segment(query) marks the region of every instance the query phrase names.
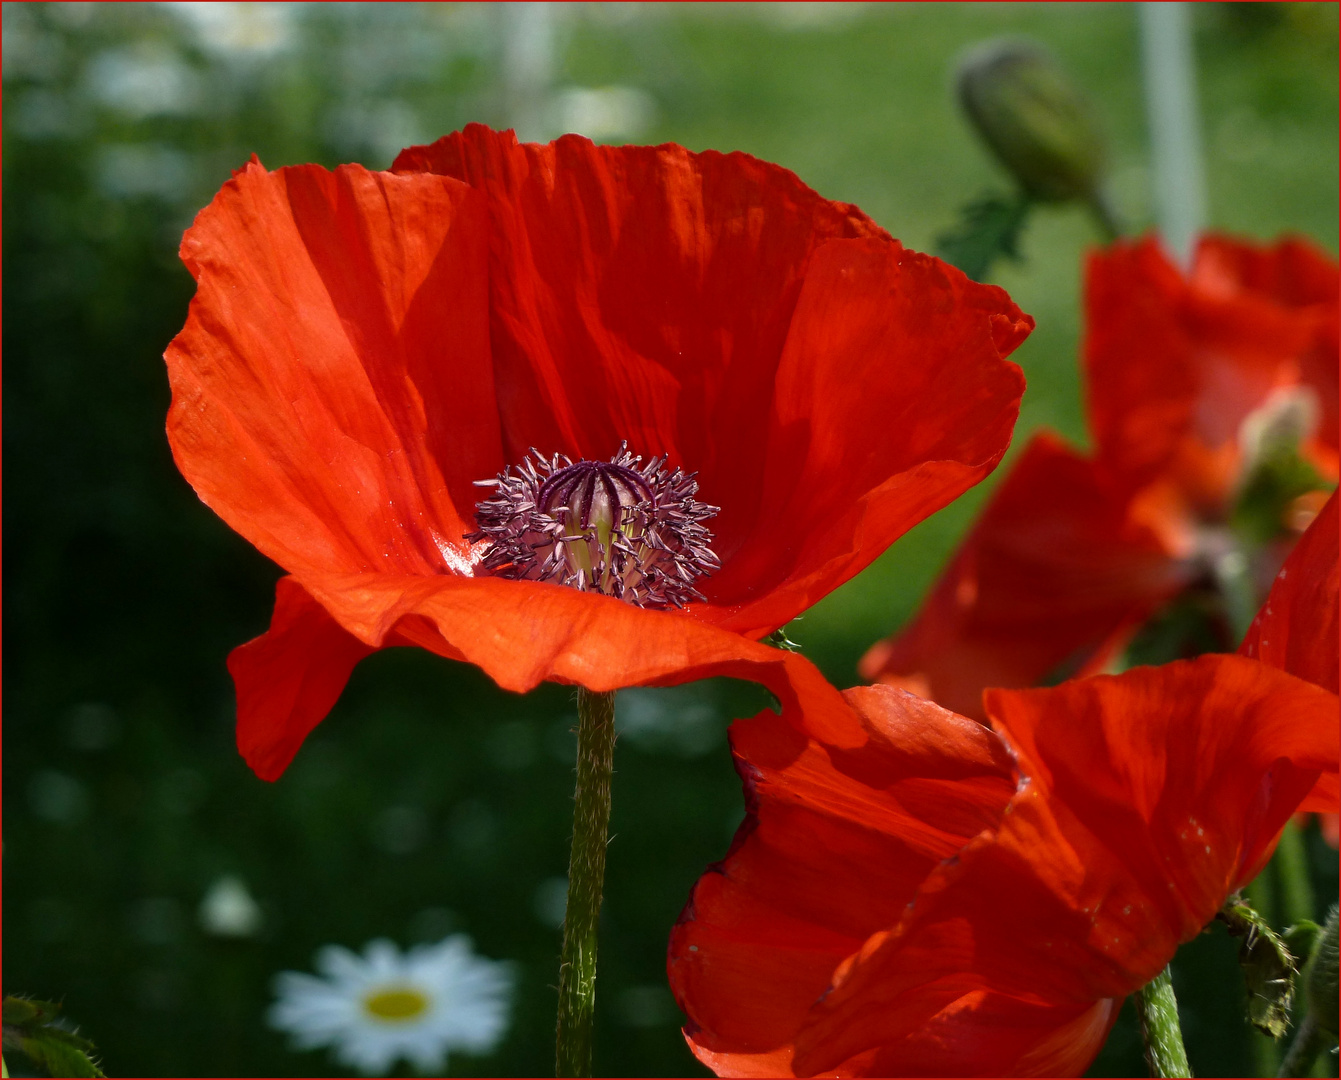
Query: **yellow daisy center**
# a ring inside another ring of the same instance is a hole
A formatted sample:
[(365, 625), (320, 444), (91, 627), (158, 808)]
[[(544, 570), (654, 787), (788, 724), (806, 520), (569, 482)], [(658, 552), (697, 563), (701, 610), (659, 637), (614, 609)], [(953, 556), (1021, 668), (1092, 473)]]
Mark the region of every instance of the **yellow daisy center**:
[(415, 1019), (425, 1012), (429, 1005), (429, 998), (417, 989), (404, 986), (392, 986), (378, 989), (365, 996), (362, 1003), (367, 1014), (378, 1021), (390, 1023), (406, 1022)]

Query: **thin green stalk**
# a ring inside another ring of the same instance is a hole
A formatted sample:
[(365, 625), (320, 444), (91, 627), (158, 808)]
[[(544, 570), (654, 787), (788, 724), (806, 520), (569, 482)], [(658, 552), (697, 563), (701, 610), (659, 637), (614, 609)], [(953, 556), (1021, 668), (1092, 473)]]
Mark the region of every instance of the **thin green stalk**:
[(1312, 1014), (1306, 1015), (1298, 1028), (1291, 1046), (1282, 1064), (1278, 1076), (1283, 1077), (1302, 1077), (1311, 1075), (1311, 1068), (1317, 1056), (1327, 1048), (1328, 1038), (1318, 1025)]
[(1186, 1054), (1169, 969), (1167, 966), (1137, 993), (1136, 1005), (1149, 1073), (1153, 1077), (1192, 1077)]
[(578, 688), (578, 737), (574, 821), (560, 971), (556, 1050), (556, 1077), (590, 1077), (592, 1073), (592, 1036), (594, 1016), (598, 918), (602, 899), (610, 809), (614, 737), (614, 692), (596, 692)]

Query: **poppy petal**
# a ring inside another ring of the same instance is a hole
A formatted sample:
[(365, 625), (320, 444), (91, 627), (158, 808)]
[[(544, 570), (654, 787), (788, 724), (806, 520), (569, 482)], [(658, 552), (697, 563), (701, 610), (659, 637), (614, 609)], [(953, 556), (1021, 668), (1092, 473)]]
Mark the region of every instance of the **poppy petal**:
[(1137, 522), (1105, 483), (1094, 464), (1046, 431), (1027, 444), (908, 629), (872, 647), (859, 663), (861, 677), (905, 686), (963, 715), (983, 719), (982, 691), (987, 686), (1016, 687), (1032, 685), (1100, 668), (1146, 618), (1186, 583), (1188, 571), (1145, 524)]
[[(1102, 1047), (1122, 1004), (1107, 998), (1088, 1007), (1038, 1007), (977, 991), (966, 993), (892, 1048), (871, 1048), (824, 1071), (825, 1076), (1080, 1076)], [(795, 1048), (789, 1045), (761, 1054), (712, 1051), (695, 1041), (692, 1030), (685, 1036), (694, 1055), (719, 1077), (789, 1077), (800, 1075), (794, 1071)]]
[(1337, 301), (1341, 280), (1337, 262), (1305, 238), (1288, 237), (1268, 247), (1236, 241), (1226, 236), (1208, 235), (1200, 243), (1194, 276), (1208, 282), (1229, 283), (1232, 288), (1267, 299), (1311, 326), (1312, 342), (1299, 356), (1299, 379), (1316, 392), (1320, 407), (1319, 428), (1311, 442), (1315, 463), (1328, 475), (1337, 475), (1338, 417), (1341, 412), (1341, 395), (1338, 391), (1338, 340), (1341, 329), (1341, 308)]
[(1316, 279), (1329, 260), (1317, 253), (1306, 269), (1299, 240), (1266, 250), (1216, 237), (1203, 240), (1191, 275), (1183, 275), (1152, 236), (1137, 242), (1120, 242), (1091, 256), (1087, 270), (1085, 361), (1088, 414), (1100, 464), (1134, 489), (1176, 471), (1192, 496), (1216, 508), (1228, 497), (1239, 468), (1239, 426), (1276, 388), (1303, 383), (1313, 388), (1324, 416), (1317, 446), (1330, 473), (1336, 470), (1336, 268), (1330, 264), (1331, 289), (1324, 293)]
[[(605, 691), (640, 685), (670, 685), (720, 675), (762, 682), (786, 705), (800, 693), (837, 696), (816, 669), (802, 658), (671, 612), (641, 609), (612, 598), (547, 583), (444, 575), (424, 577), (386, 573), (291, 579), (278, 600), (273, 631), (235, 651), (263, 668), (294, 637), (347, 642), (336, 658), (352, 656), (338, 681), (342, 686), (356, 660), (384, 646), (411, 645), (479, 666), (504, 688), (523, 693), (547, 679)], [(257, 690), (245, 733), (239, 729), (240, 748), (250, 764), (271, 779), (284, 769), (303, 738), (334, 704), (339, 689), (299, 697), (280, 695), (265, 703)], [(289, 627), (294, 592), (315, 602), (325, 614), (324, 620), (304, 607), (299, 628), (287, 637), (276, 636), (276, 629)], [(332, 674), (321, 685), (335, 687)]]
[(723, 569), (701, 584), (709, 603), (693, 605), (696, 616), (756, 638), (776, 628), (868, 564), (904, 531), (990, 472), (1008, 443), (1023, 385), (1019, 369), (1003, 360), (1034, 326), (1000, 289), (975, 283), (942, 262), (907, 251), (854, 207), (821, 199), (788, 171), (741, 154), (691, 153), (679, 147), (603, 147), (572, 135), (547, 145), (518, 144), (514, 135), (472, 125), (429, 146), (403, 151), (393, 168), (439, 172), (465, 180), (488, 195), (491, 217), (491, 322), (505, 442), (515, 461), (532, 445), (587, 457), (608, 456), (624, 438), (639, 453), (663, 453), (699, 476), (701, 499), (722, 509), (712, 524)]
[(714, 1068), (736, 1074), (784, 1065), (772, 1054), (788, 1044), (812, 1004), (826, 990), (834, 969), (874, 931), (896, 921), (927, 872), (980, 831), (995, 825), (1015, 785), (1014, 771), (998, 738), (981, 726), (888, 686), (824, 693), (804, 691), (805, 709), (784, 709), (782, 721), (769, 712), (731, 726), (732, 748), (745, 788), (747, 816), (728, 855), (699, 881), (671, 938), (668, 969), (672, 989), (692, 1022), (686, 1033), (695, 1052)]
[[(1338, 611), (1341, 577), (1338, 573), (1338, 495), (1335, 491), (1293, 549), (1282, 568), (1238, 651), (1242, 656), (1255, 657), (1337, 694), (1341, 651)], [(1336, 773), (1324, 773), (1300, 810), (1335, 814), (1341, 795)]]
[[(1286, 820), (1320, 773), (1336, 776), (1341, 737), (1337, 697), (1268, 666), (1239, 657), (1211, 654), (1192, 660), (1077, 681), (1045, 690), (989, 691), (985, 697), (992, 722), (1014, 747), (1021, 769), (1048, 791), (1051, 801), (1075, 817), (1066, 827), (1076, 850), (1084, 843), (1118, 854), (1127, 872), (1163, 913), (1168, 934), (1181, 943), (1198, 933), (1228, 895), (1248, 883), (1265, 863)], [(1166, 961), (1153, 959), (1132, 969), (1148, 980)]]
[(1239, 654), (1253, 657), (1337, 693), (1341, 658), (1341, 641), (1339, 637), (1338, 598), (1341, 593), (1341, 577), (1338, 573), (1338, 546), (1341, 540), (1338, 530), (1338, 496), (1335, 491), (1293, 549), (1276, 578), (1266, 600), (1240, 645)]
[[(708, 588), (710, 601), (739, 606), (723, 624), (753, 637), (782, 624), (862, 569), (910, 527), (953, 500), (995, 468), (1010, 440), (1025, 382), (1018, 367), (1002, 358), (1034, 327), (1001, 290), (978, 285), (941, 261), (877, 240), (833, 240), (814, 253), (777, 372), (758, 526)], [(768, 582), (770, 591), (759, 597), (758, 582)]]
[(1335, 772), (1338, 743), (1337, 699), (1319, 688), (1240, 657), (1206, 656), (1197, 660), (1074, 681), (1048, 690), (989, 691), (985, 698), (992, 721), (1014, 748), (1024, 782), (995, 834), (984, 833), (929, 875), (905, 918), (892, 930), (878, 933), (836, 974), (834, 988), (813, 1009), (795, 1044), (797, 1073), (814, 1074), (867, 1048), (897, 1046), (943, 1009), (977, 990), (1037, 1009), (1087, 1007), (1105, 998), (1119, 999), (1145, 984), (1265, 862), (1284, 823), (1322, 770)]
[[(680, 147), (608, 148), (574, 136), (537, 147), (475, 125), (428, 148), (405, 152), (399, 173), (303, 166), (267, 173), (257, 160), (235, 174), (183, 238), (182, 256), (198, 285), (187, 324), (165, 353), (174, 393), (167, 431), (180, 469), (208, 505), (284, 569), (340, 626), (369, 649), (408, 642), (481, 664), (501, 685), (520, 690), (548, 677), (601, 689), (686, 678), (749, 654), (708, 632), (714, 623), (753, 637), (776, 627), (866, 565), (903, 531), (992, 469), (1009, 440), (1023, 381), (1004, 358), (1033, 326), (1003, 292), (904, 249), (854, 207), (822, 199), (787, 171), (742, 155), (692, 154)], [(715, 525), (723, 571), (703, 581), (710, 600), (683, 613), (640, 612), (598, 596), (474, 575), (479, 552), (462, 544), (479, 492), (474, 486), (534, 447), (584, 457), (608, 457), (623, 439), (700, 473), (700, 498), (722, 508)], [(311, 728), (311, 704), (266, 721), (277, 733)]]
[(273, 781), (282, 774), (311, 730), (326, 716), (343, 690), (357, 662), (375, 651), (344, 630), (292, 577), (284, 577), (277, 583), (275, 608), (268, 632), (234, 649), (227, 660), (237, 693), (237, 739), (240, 752), (260, 778)]
[(397, 176), (345, 165), (333, 172), (307, 165), (267, 173), (255, 159), (228, 182), (183, 237), (181, 256), (198, 283), (187, 324), (165, 353), (173, 395), (167, 430), (177, 465), (205, 502), (260, 550), (293, 573), (387, 569), (428, 574), (448, 571), (479, 494), (469, 481), (497, 473), (502, 461), (487, 325), (486, 209), (482, 196), (456, 181), (429, 175)]
[(472, 124), (431, 144), (402, 151), (392, 166), (397, 172), (430, 171), (463, 180), (487, 196), (491, 221), (490, 274), (491, 325), (506, 451), (517, 462), (531, 446), (585, 458), (607, 458), (626, 438), (636, 453), (670, 455), (672, 462), (698, 473), (703, 499), (723, 509), (713, 524), (722, 557), (728, 558), (757, 511), (775, 373), (812, 252), (827, 239), (868, 236), (896, 243), (855, 207), (823, 199), (787, 170), (742, 154), (692, 153), (677, 145), (604, 147), (572, 134), (549, 144), (519, 143), (514, 134)]

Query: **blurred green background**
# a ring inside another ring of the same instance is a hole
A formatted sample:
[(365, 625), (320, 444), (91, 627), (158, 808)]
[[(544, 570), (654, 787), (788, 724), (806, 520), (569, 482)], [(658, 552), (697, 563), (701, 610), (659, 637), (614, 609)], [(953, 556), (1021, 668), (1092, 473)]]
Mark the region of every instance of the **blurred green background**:
[[(322, 1051), (295, 1053), (262, 1020), (275, 971), (309, 969), (317, 946), (388, 936), (403, 945), (465, 931), (484, 955), (513, 960), (520, 975), (512, 1029), (491, 1058), (453, 1057), (452, 1073), (544, 1075), (552, 1070), (554, 993), (571, 802), (573, 693), (550, 685), (522, 698), (499, 691), (477, 670), (404, 649), (362, 663), (343, 698), (276, 785), (256, 780), (234, 752), (227, 650), (266, 628), (278, 570), (208, 512), (175, 470), (162, 432), (169, 396), (160, 353), (182, 324), (193, 286), (175, 255), (182, 229), (252, 151), (270, 167), (308, 161), (387, 167), (396, 151), (478, 119), (542, 138), (573, 129), (600, 139), (746, 151), (791, 168), (824, 196), (855, 202), (910, 246), (927, 250), (970, 198), (1008, 184), (955, 111), (950, 90), (954, 60), (967, 44), (1003, 33), (1045, 42), (1093, 98), (1112, 141), (1114, 195), (1126, 219), (1144, 228), (1151, 217), (1135, 11), (1122, 4), (735, 5), (141, 4), (8, 4), (3, 9), (5, 635), (3, 988), (58, 1000), (101, 1049), (110, 1075), (331, 1075), (340, 1071)], [(743, 811), (724, 736), (730, 718), (764, 707), (757, 687), (720, 682), (621, 695), (608, 888), (603, 920), (596, 1056), (597, 1074), (696, 1075), (663, 974), (666, 936), (699, 872), (722, 854)], [(1193, 5), (1212, 226), (1263, 240), (1290, 229), (1337, 251), (1337, 6)], [(1016, 443), (1042, 423), (1084, 443), (1076, 365), (1078, 272), (1094, 228), (1078, 209), (1036, 213), (1019, 262), (995, 275), (1039, 326), (1016, 355), (1029, 380)], [(837, 685), (852, 685), (859, 654), (909, 616), (992, 481), (898, 542), (878, 563), (788, 629)], [(1218, 930), (1184, 949), (1174, 967), (1191, 1059), (1200, 1075), (1239, 1074), (1250, 1068), (1233, 944)], [(207, 889), (229, 874), (243, 881), (264, 915), (254, 935), (211, 935), (198, 916)], [(1143, 1073), (1136, 1030), (1125, 1013), (1093, 1074)], [(1311, 837), (1320, 896), (1336, 896), (1336, 858)]]

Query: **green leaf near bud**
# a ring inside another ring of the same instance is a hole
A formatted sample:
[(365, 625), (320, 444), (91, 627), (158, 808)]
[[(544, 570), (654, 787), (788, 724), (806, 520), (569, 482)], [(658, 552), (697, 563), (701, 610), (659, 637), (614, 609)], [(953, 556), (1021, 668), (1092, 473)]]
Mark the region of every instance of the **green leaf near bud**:
[(1294, 996), (1294, 984), (1297, 968), (1294, 957), (1282, 939), (1253, 908), (1240, 900), (1230, 899), (1216, 916), (1227, 924), (1230, 935), (1240, 938), (1239, 960), (1248, 996), (1248, 1018), (1257, 1029), (1274, 1038), (1280, 1038), (1289, 1027), (1289, 1015)]
[(801, 646), (789, 638), (784, 627), (771, 632), (764, 640), (767, 644), (786, 651), (801, 652)]
[(988, 194), (966, 205), (961, 212), (961, 222), (954, 228), (938, 235), (936, 239), (936, 252), (939, 257), (954, 265), (975, 281), (984, 280), (993, 263), (1001, 256), (1019, 262), (1019, 239), (1031, 205), (1028, 197), (1005, 198)]

